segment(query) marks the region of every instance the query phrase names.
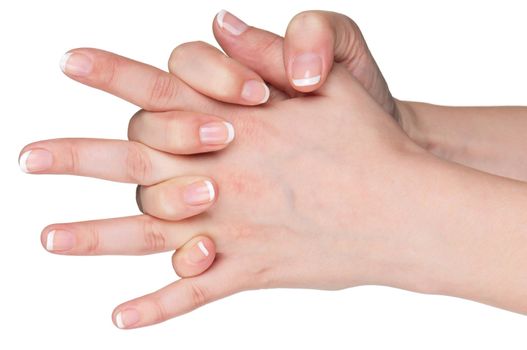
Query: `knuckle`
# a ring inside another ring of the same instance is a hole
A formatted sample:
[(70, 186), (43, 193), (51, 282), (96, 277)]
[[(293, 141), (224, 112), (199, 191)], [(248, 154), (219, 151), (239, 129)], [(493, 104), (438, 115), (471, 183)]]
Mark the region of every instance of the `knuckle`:
[(151, 301), (151, 305), (154, 312), (153, 319), (153, 323), (159, 323), (165, 321), (169, 319), (169, 315), (166, 308), (160, 298), (154, 296)]
[(145, 216), (143, 220), (143, 230), (144, 248), (144, 252), (147, 253), (159, 251), (164, 251), (166, 248), (166, 240), (164, 232), (161, 227), (158, 221), (149, 216)]
[(192, 57), (192, 52), (195, 50), (209, 45), (202, 41), (192, 41), (190, 42), (182, 43), (174, 48), (170, 56), (169, 61), (169, 69), (173, 70), (178, 67), (176, 63), (186, 59), (190, 56)]
[(136, 132), (139, 121), (141, 120), (144, 114), (144, 110), (140, 109), (135, 113), (134, 114), (131, 118), (128, 125), (128, 139), (131, 140), (136, 140), (137, 138)]
[(146, 185), (151, 176), (152, 170), (152, 164), (150, 159), (138, 143), (130, 142), (127, 150), (126, 161), (125, 167), (128, 179), (134, 183), (144, 185)]
[(164, 72), (160, 72), (155, 77), (151, 86), (149, 90), (148, 99), (146, 102), (146, 109), (151, 110), (162, 110), (168, 108), (171, 102), (175, 100), (178, 92), (178, 85), (174, 77)]
[(67, 155), (68, 155), (65, 159), (64, 167), (64, 171), (67, 173), (74, 174), (78, 174), (80, 170), (80, 162), (79, 151), (77, 146), (74, 142), (70, 142), (68, 145), (68, 150)]
[(103, 88), (110, 89), (115, 86), (118, 78), (118, 71), (119, 63), (118, 58), (115, 57), (111, 55), (104, 58), (101, 66), (105, 69), (101, 69), (99, 75), (99, 81)]
[(98, 228), (94, 225), (89, 224), (86, 228), (86, 240), (85, 251), (87, 255), (93, 255), (97, 254), (100, 250), (100, 234)]
[(247, 113), (245, 118), (236, 118), (235, 124), (236, 132), (236, 137), (238, 141), (243, 140), (247, 140), (251, 142), (251, 144), (259, 150), (266, 149), (270, 146), (271, 142), (275, 142), (278, 136), (280, 136), (280, 130), (275, 125), (271, 125), (266, 119), (256, 117), (252, 118), (250, 113)]
[(270, 57), (279, 53), (281, 56), (282, 52), (282, 38), (279, 36), (274, 36), (266, 42), (262, 43), (257, 49), (259, 53), (258, 57)]
[(273, 275), (272, 268), (265, 266), (255, 266), (250, 269), (248, 275), (252, 277), (248, 282), (251, 288), (272, 288), (275, 284), (273, 280)]
[(184, 139), (185, 135), (181, 132), (181, 128), (178, 119), (172, 118), (166, 118), (165, 121), (164, 133), (163, 137), (164, 143), (169, 151), (175, 152), (178, 151), (183, 151), (185, 147), (184, 143)]
[(206, 304), (208, 299), (207, 297), (206, 290), (201, 286), (196, 283), (191, 282), (187, 285), (189, 296), (190, 294), (190, 300), (191, 306), (193, 309), (198, 308)]
[(152, 211), (155, 216), (160, 218), (167, 219), (175, 219), (178, 212), (173, 202), (169, 197), (166, 192), (167, 192), (167, 188), (162, 188), (158, 191), (154, 191), (151, 195), (151, 202), (153, 206)]

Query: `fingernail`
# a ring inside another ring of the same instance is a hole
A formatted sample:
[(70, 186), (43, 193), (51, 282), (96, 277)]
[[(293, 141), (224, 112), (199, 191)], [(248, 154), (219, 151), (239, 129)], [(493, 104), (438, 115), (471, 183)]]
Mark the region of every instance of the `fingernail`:
[(243, 33), (249, 27), (245, 23), (235, 16), (223, 9), (217, 14), (216, 19), (219, 27), (226, 30), (233, 35), (237, 36)]
[(91, 73), (93, 65), (91, 58), (83, 54), (74, 52), (68, 52), (61, 58), (60, 65), (61, 69), (64, 73), (76, 76), (81, 76), (81, 77), (89, 75)]
[(208, 203), (214, 200), (215, 194), (215, 190), (213, 185), (210, 181), (206, 180), (196, 182), (189, 185), (185, 188), (183, 195), (185, 203), (192, 205), (199, 205)]
[(73, 248), (75, 244), (75, 236), (70, 232), (62, 230), (52, 230), (47, 234), (46, 243), (46, 249), (49, 251), (65, 251), (69, 250)]
[(189, 251), (188, 256), (189, 260), (193, 263), (199, 263), (206, 259), (209, 255), (209, 251), (208, 250), (202, 241), (200, 241)]
[(123, 329), (132, 326), (138, 322), (140, 318), (138, 311), (134, 309), (129, 308), (118, 312), (115, 317), (115, 324), (116, 324), (118, 328)]
[(52, 166), (53, 160), (53, 155), (49, 151), (42, 149), (34, 149), (24, 152), (19, 160), (19, 165), (22, 171), (29, 173), (39, 171), (43, 171), (48, 169)]
[(199, 130), (199, 135), (201, 143), (205, 145), (217, 145), (228, 144), (234, 139), (235, 133), (233, 125), (227, 122), (211, 122), (201, 126)]
[(259, 104), (265, 103), (269, 99), (270, 91), (268, 87), (265, 83), (255, 80), (249, 80), (244, 83), (241, 94), (242, 98), (249, 102)]
[(307, 86), (314, 85), (320, 82), (321, 76), (322, 66), (322, 62), (321, 58), (318, 54), (312, 53), (304, 53), (294, 58), (292, 64), (292, 78), (294, 86)]

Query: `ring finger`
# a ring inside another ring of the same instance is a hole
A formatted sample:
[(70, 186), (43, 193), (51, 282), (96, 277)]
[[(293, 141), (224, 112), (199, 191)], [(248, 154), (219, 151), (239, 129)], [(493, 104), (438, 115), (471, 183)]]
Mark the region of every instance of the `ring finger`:
[(183, 156), (173, 155), (157, 151), (139, 142), (102, 139), (55, 139), (36, 142), (24, 147), (19, 158), (19, 164), (23, 171), (34, 174), (65, 174), (94, 177), (114, 181), (147, 185), (155, 184), (177, 176), (206, 172), (205, 159), (190, 159)]

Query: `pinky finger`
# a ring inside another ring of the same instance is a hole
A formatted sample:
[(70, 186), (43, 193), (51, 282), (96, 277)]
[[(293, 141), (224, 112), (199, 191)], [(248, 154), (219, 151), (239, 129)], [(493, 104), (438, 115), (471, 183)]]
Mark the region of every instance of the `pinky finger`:
[[(114, 324), (121, 329), (137, 328), (157, 324), (189, 312), (206, 304), (216, 300), (233, 294), (239, 291), (234, 286), (236, 285), (234, 281), (230, 280), (223, 261), (216, 264), (205, 273), (197, 277), (185, 278), (170, 284), (163, 288), (157, 291), (122, 304), (115, 309), (112, 316)], [(229, 280), (232, 283), (224, 283)]]

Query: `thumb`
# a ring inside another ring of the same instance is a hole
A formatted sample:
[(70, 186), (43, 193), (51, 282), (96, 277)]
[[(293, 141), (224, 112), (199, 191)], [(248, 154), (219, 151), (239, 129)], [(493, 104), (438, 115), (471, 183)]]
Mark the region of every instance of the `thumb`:
[(393, 115), (395, 107), (394, 102), (385, 80), (368, 48), (365, 40), (357, 24), (347, 16), (335, 12), (319, 11), (308, 11), (297, 14), (291, 21), (287, 30), (284, 42), (284, 60), (289, 81), (296, 90), (303, 92), (310, 92), (319, 89), (324, 83), (334, 63), (341, 63), (376, 101), (380, 105), (389, 113)]
[(233, 15), (223, 10), (216, 17), (213, 27), (214, 34), (219, 44), (229, 56), (258, 73), (262, 78), (281, 90), (293, 96), (298, 92), (311, 92), (317, 90), (324, 84), (334, 62), (342, 63), (346, 68), (385, 110), (392, 115), (394, 107), (393, 99), (384, 78), (370, 52), (360, 30), (354, 21), (341, 14), (324, 11), (308, 11), (299, 13), (291, 20), (284, 39), (273, 33), (249, 26)]

